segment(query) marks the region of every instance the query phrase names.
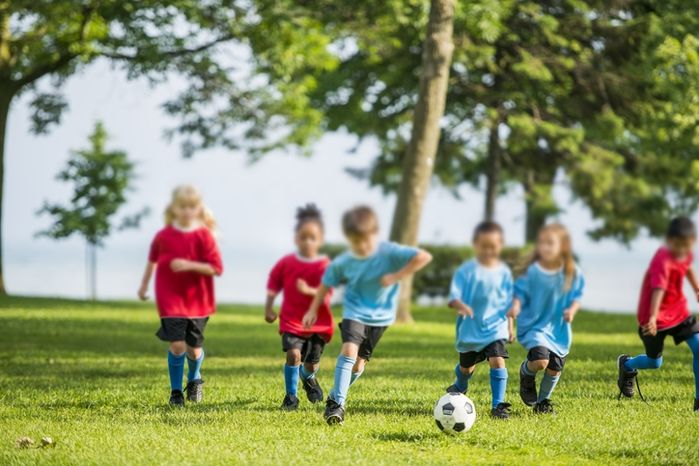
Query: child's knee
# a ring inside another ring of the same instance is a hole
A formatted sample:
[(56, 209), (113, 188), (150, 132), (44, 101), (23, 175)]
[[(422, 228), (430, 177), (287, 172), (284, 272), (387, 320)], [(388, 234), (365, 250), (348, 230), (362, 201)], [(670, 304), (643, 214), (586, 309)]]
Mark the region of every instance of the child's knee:
[(359, 348), (357, 344), (349, 342), (345, 342), (347, 343), (343, 343), (341, 350), (342, 355), (353, 359), (357, 359), (358, 351)]
[(503, 357), (497, 356), (495, 357), (490, 357), (488, 360), (489, 366), (492, 368), (505, 368), (505, 360)]
[(551, 376), (556, 377), (557, 377), (561, 375), (561, 371), (554, 370), (549, 368), (546, 368), (546, 373)]
[(365, 368), (367, 361), (361, 358), (357, 358), (355, 363), (353, 367), (353, 372), (356, 373), (363, 372)]
[(311, 373), (316, 372), (319, 368), (319, 364), (317, 363), (305, 362), (304, 365), (304, 370), (305, 368), (306, 372)]
[(191, 359), (195, 359), (195, 360), (200, 358), (203, 352), (203, 351), (202, 347), (192, 347), (188, 345), (186, 347), (187, 356)]
[(546, 369), (549, 363), (549, 359), (539, 359), (541, 360), (537, 360), (529, 361), (528, 364), (529, 368), (536, 371), (540, 371)]
[(301, 362), (301, 354), (300, 350), (296, 349), (288, 349), (286, 355), (286, 364), (290, 366), (296, 366), (300, 364)]
[(183, 341), (171, 341), (169, 349), (171, 353), (178, 356), (183, 354), (187, 351), (187, 347), (185, 342)]

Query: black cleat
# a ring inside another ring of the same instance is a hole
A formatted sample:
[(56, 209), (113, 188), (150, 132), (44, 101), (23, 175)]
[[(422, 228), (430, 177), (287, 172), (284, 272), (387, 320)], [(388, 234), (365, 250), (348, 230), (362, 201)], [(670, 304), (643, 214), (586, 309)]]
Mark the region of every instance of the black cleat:
[(534, 413), (539, 414), (556, 414), (552, 403), (549, 399), (545, 399), (538, 402), (534, 405)]
[(326, 422), (330, 425), (342, 425), (344, 421), (345, 411), (342, 405), (339, 404), (329, 397), (326, 402), (326, 407), (324, 415)]
[(694, 402), (694, 412), (699, 412), (699, 399), (695, 399)]
[(465, 391), (460, 391), (456, 385), (457, 384), (453, 384), (446, 389), (446, 393), (458, 393), (465, 394)]
[(519, 373), (520, 379), (520, 396), (523, 402), (528, 406), (534, 406), (537, 401), (537, 397), (536, 380), (535, 376), (524, 373), (523, 368), (524, 367), (520, 367)]
[(185, 399), (182, 391), (180, 390), (172, 390), (171, 395), (169, 401), (169, 405), (175, 407), (183, 407), (185, 404)]
[(492, 408), (491, 412), (491, 416), (495, 419), (500, 419), (505, 420), (509, 419), (510, 415), (510, 410), (511, 404), (503, 402), (498, 404), (495, 408)]
[(306, 393), (308, 400), (312, 403), (322, 402), (324, 398), (324, 394), (322, 389), (319, 383), (315, 377), (312, 377), (308, 379), (302, 379), (302, 385)]
[(288, 394), (287, 394), (284, 399), (281, 406), (281, 409), (285, 411), (294, 411), (298, 409), (299, 404), (299, 400), (296, 396)]
[(185, 390), (187, 393), (187, 401), (195, 403), (201, 402), (203, 399), (203, 388), (202, 386), (204, 382), (202, 379), (195, 379), (187, 383)]
[(631, 357), (626, 354), (622, 354), (617, 358), (618, 376), (617, 384), (620, 391), (619, 396), (620, 399), (622, 395), (628, 398), (632, 398), (635, 394), (634, 383), (638, 374), (637, 370), (628, 371), (623, 364)]

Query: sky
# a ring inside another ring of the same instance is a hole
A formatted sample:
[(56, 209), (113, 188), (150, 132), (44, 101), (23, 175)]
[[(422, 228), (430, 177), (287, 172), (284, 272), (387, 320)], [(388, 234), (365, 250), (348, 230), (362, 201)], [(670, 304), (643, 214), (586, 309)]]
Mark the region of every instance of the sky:
[[(136, 212), (146, 205), (152, 212), (138, 230), (116, 232), (98, 256), (98, 294), (104, 298), (135, 298), (150, 241), (162, 224), (162, 212), (173, 188), (180, 183), (193, 183), (201, 189), (221, 228), (220, 241), (226, 271), (217, 281), (217, 295), (221, 301), (258, 303), (263, 301), (267, 273), (276, 260), (293, 249), (293, 226), (296, 206), (315, 201), (325, 214), (328, 242), (341, 242), (340, 217), (344, 210), (358, 203), (369, 203), (377, 209), (386, 237), (395, 200), (345, 173), (347, 167), (367, 167), (378, 152), (376, 142), (364, 141), (355, 152), (356, 138), (346, 134), (327, 134), (313, 147), (313, 156), (308, 158), (282, 152), (274, 153), (251, 165), (245, 153), (220, 149), (202, 152), (189, 159), (182, 159), (177, 142), (167, 142), (163, 131), (176, 123), (160, 109), (161, 104), (179, 90), (176, 81), (153, 88), (143, 81), (128, 81), (123, 72), (99, 61), (66, 82), (65, 91), (70, 108), (48, 135), (36, 136), (29, 132), (29, 98), (25, 95), (14, 101), (8, 122), (3, 230), (6, 286), (12, 294), (77, 297), (86, 296), (84, 272), (84, 243), (78, 238), (59, 241), (36, 237), (36, 233), (49, 225), (49, 218), (36, 215), (44, 201), (65, 202), (70, 188), (54, 178), (67, 161), (70, 151), (84, 147), (96, 121), (102, 120), (111, 137), (106, 148), (125, 150), (136, 164), (138, 178), (123, 213)], [(627, 248), (612, 241), (592, 242), (585, 233), (594, 222), (586, 208), (573, 200), (562, 182), (554, 194), (565, 210), (560, 218), (569, 228), (587, 280), (586, 308), (628, 312), (634, 310), (644, 270), (659, 241), (643, 237)], [(419, 239), (426, 242), (464, 244), (482, 215), (483, 192), (467, 187), (460, 189), (460, 200), (437, 186), (427, 196)], [(522, 193), (515, 191), (497, 201), (497, 216), (505, 229), (508, 244), (523, 244), (524, 210)]]

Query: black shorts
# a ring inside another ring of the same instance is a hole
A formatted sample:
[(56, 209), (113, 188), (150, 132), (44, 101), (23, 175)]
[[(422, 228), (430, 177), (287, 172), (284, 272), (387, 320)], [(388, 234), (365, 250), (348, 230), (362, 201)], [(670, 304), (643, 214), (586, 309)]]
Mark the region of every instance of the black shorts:
[(645, 335), (640, 327), (638, 331), (645, 348), (646, 354), (649, 358), (656, 359), (661, 356), (664, 348), (664, 341), (666, 336), (672, 336), (675, 344), (678, 345), (697, 333), (699, 333), (699, 323), (693, 315), (676, 326), (657, 332), (655, 336)]
[(531, 361), (547, 359), (549, 363), (546, 368), (558, 372), (562, 371), (566, 361), (566, 357), (563, 357), (543, 346), (537, 346), (530, 349), (527, 355), (528, 361)]
[(509, 355), (505, 346), (505, 340), (498, 340), (491, 343), (481, 350), (479, 351), (475, 351), (459, 353), (460, 357), (460, 366), (465, 368), (473, 366), (478, 363), (482, 362), (492, 357), (499, 357), (508, 358)]
[(282, 350), (286, 352), (291, 349), (299, 349), (301, 352), (301, 362), (315, 364), (319, 363), (326, 344), (325, 340), (317, 334), (313, 334), (311, 337), (306, 338), (290, 333), (282, 333)]
[(182, 318), (161, 318), (161, 326), (156, 333), (156, 336), (162, 340), (170, 342), (177, 341), (185, 341), (188, 346), (193, 347), (202, 347), (204, 340), (204, 330), (210, 317), (192, 319)]
[(386, 326), (374, 326), (366, 325), (354, 320), (343, 320), (339, 325), (343, 343), (351, 342), (359, 345), (358, 357), (367, 361), (371, 359), (374, 350), (382, 336), (388, 327)]

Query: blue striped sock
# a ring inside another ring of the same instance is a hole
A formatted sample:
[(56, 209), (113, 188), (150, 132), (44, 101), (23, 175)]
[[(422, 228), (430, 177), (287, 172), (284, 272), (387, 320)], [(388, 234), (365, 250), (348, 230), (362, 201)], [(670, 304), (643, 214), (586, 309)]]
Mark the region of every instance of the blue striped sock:
[(337, 359), (335, 371), (334, 385), (330, 393), (330, 398), (334, 400), (337, 404), (343, 405), (347, 397), (352, 375), (352, 369), (357, 359), (345, 356), (341, 354)]
[(553, 391), (557, 384), (560, 378), (560, 375), (554, 376), (545, 371), (541, 383), (537, 401), (540, 402), (546, 399), (550, 399)]
[(294, 366), (284, 365), (284, 374), (286, 393), (290, 395), (296, 396), (298, 387), (299, 375), (299, 366)]
[(460, 364), (456, 364), (454, 371), (456, 379), (454, 384), (459, 391), (463, 393), (467, 392), (470, 378), (472, 377), (472, 373), (470, 374), (463, 374), (460, 368)]
[(176, 355), (169, 351), (167, 356), (169, 374), (171, 387), (172, 390), (182, 390), (183, 386), (183, 381), (185, 361), (186, 353)]
[(492, 407), (495, 408), (499, 404), (505, 401), (505, 397), (508, 377), (508, 373), (506, 368), (490, 368), (490, 381), (492, 396)]

